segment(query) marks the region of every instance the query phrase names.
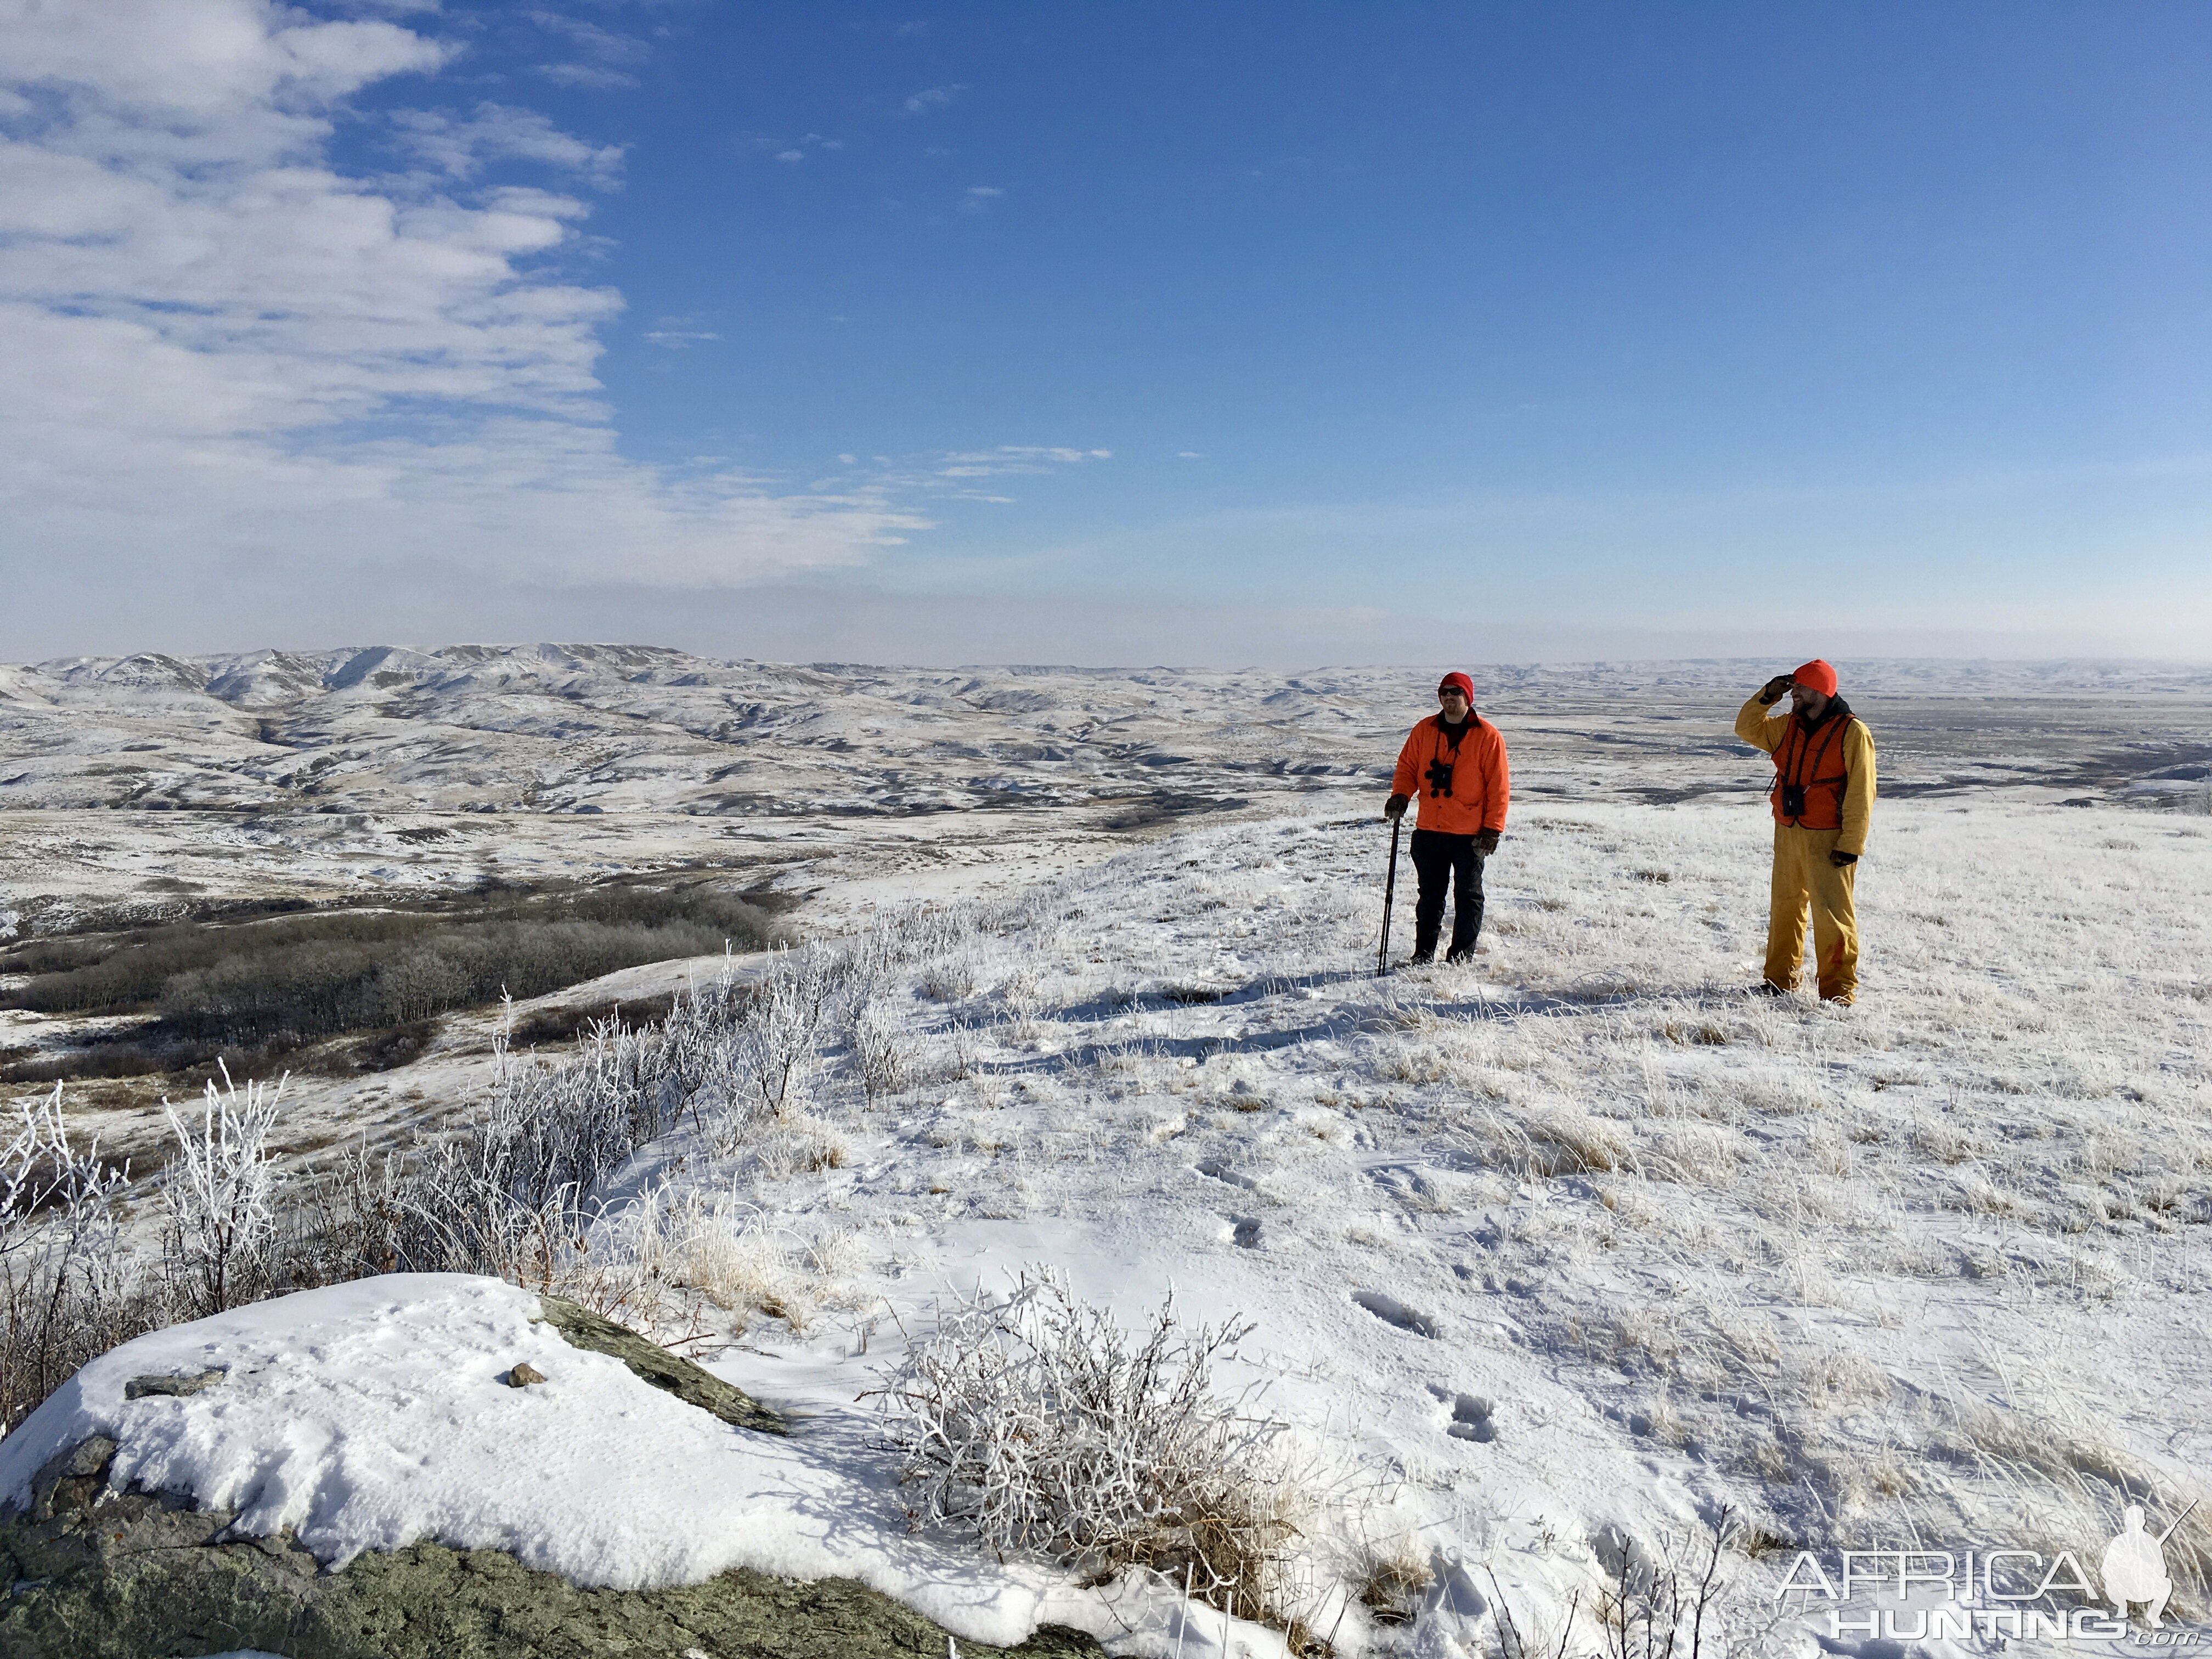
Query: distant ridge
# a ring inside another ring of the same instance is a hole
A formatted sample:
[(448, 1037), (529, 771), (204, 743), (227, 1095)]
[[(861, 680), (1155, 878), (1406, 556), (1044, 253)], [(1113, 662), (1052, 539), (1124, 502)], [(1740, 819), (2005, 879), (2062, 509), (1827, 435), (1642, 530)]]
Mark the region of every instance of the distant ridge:
[[(542, 642), (421, 648), (387, 644), (194, 656), (153, 653), (0, 665), (0, 808), (367, 811), (651, 811), (751, 817), (805, 811), (900, 816), (980, 809), (1092, 806), (1118, 826), (1241, 806), (1256, 795), (1310, 793), (1374, 777), (1407, 720), (1428, 708), (1437, 665), (1275, 672), (1027, 666), (930, 669), (726, 660), (644, 644)], [(1474, 665), (1479, 707), (1519, 720), (1516, 770), (1534, 787), (1560, 766), (1559, 792), (1699, 793), (1749, 786), (1724, 757), (1727, 716), (1774, 662), (1705, 660), (1529, 665)], [(2124, 696), (2145, 700), (2140, 760), (2115, 759), (2094, 781), (2195, 764), (2212, 701), (2212, 667), (2087, 662), (2020, 663), (1892, 659), (1841, 665), (1854, 699), (1958, 698), (2025, 706), (2037, 699)], [(1622, 710), (1666, 711), (1665, 775), (1585, 783), (1575, 755), (1594, 721), (1616, 740)], [(2148, 731), (2166, 707), (2176, 711), (2172, 732)]]

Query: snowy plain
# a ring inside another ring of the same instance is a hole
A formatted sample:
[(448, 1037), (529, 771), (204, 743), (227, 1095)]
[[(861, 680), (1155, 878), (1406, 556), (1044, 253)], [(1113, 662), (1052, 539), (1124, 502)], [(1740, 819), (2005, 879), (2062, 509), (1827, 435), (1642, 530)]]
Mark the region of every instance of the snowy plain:
[[(1172, 1285), (1192, 1318), (1256, 1320), (1252, 1373), (1346, 1492), (1338, 1548), (1480, 1563), (1539, 1627), (1591, 1589), (1606, 1536), (1683, 1536), (1725, 1503), (1776, 1540), (2100, 1548), (2114, 1518), (2103, 1478), (2124, 1469), (2181, 1509), (2212, 1459), (2203, 1334), (2212, 1315), (2212, 1067), (2208, 1066), (2212, 824), (2076, 809), (1894, 804), (1861, 889), (1876, 988), (1852, 1011), (1747, 997), (1761, 942), (1765, 826), (1738, 807), (1533, 809), (1492, 866), (1492, 911), (1476, 967), (1368, 978), (1378, 834), (1365, 820), (1306, 820), (1191, 833), (1068, 883), (1019, 927), (917, 975), (908, 1013), (918, 1040), (972, 1044), (972, 1076), (870, 1108), (828, 1091), (812, 1116), (837, 1166), (785, 1174), (773, 1152), (726, 1164), (685, 1148), (654, 1170), (750, 1219), (744, 1272), (787, 1316), (759, 1322), (719, 1368), (748, 1389), (836, 1412), (935, 1301), (1048, 1261), (1133, 1322)], [(679, 1226), (673, 1276), (716, 1277)]]
[[(705, 877), (802, 901), (802, 927), (817, 934), (852, 929), (883, 902), (990, 893), (1084, 866), (1177, 824), (1364, 809), (1411, 720), (1430, 705), (1436, 669), (1333, 669), (1308, 672), (1002, 667), (948, 671), (726, 662), (648, 647), (543, 645), (83, 659), (0, 666), (0, 937), (170, 921), (240, 900), (365, 907), (446, 902), (493, 886), (537, 890), (637, 874)], [(2185, 665), (1847, 661), (1847, 689), (1878, 732), (1886, 796), (2212, 808), (2212, 670)], [(1477, 667), (1479, 704), (1510, 736), (1517, 800), (1572, 804), (1755, 800), (1762, 782), (1727, 728), (1730, 710), (1775, 665), (1704, 661)], [(489, 1024), (465, 1015), (447, 1022), (422, 1066), (356, 1078), (308, 1065), (291, 1082), (287, 1135), (303, 1152), (368, 1127), (402, 1137), (486, 1062)], [(72, 1110), (112, 1150), (150, 1170), (162, 1154), (160, 1084), (125, 1078), (76, 1085)], [(0, 1009), (0, 1060), (48, 1054), (100, 1024)], [(606, 999), (658, 996), (682, 978), (676, 969), (605, 987)]]
[[(2081, 783), (1899, 775), (1860, 876), (1865, 988), (1853, 1010), (1750, 998), (1763, 938), (1767, 836), (1753, 761), (1722, 740), (1734, 702), (1707, 696), (1708, 726), (1668, 750), (1531, 752), (1531, 790), (1491, 869), (1484, 949), (1472, 967), (1371, 975), (1386, 834), (1345, 780), (1121, 843), (1094, 834), (1042, 869), (1008, 864), (975, 924), (885, 979), (875, 997), (907, 1086), (868, 1088), (833, 1042), (803, 1103), (734, 1146), (689, 1132), (654, 1143), (609, 1186), (598, 1256), (631, 1264), (651, 1287), (658, 1333), (801, 1423), (791, 1488), (842, 1493), (828, 1559), (979, 1638), (1015, 1627), (1044, 1597), (1128, 1653), (1269, 1652), (1270, 1637), (1140, 1596), (1077, 1613), (1074, 1588), (1032, 1566), (999, 1572), (944, 1537), (908, 1535), (868, 1396), (944, 1305), (1047, 1264), (1135, 1326), (1169, 1293), (1190, 1320), (1255, 1322), (1227, 1383), (1256, 1382), (1305, 1474), (1313, 1621), (1346, 1653), (1487, 1651), (1504, 1605), (1538, 1647), (1587, 1604), (1624, 1540), (1656, 1553), (1729, 1504), (1765, 1539), (1734, 1600), (1752, 1651), (1813, 1652), (1812, 1625), (1761, 1626), (1795, 1545), (2101, 1549), (2124, 1480), (2178, 1514), (2212, 1468), (2212, 1389), (2203, 1367), (2212, 1297), (2212, 821), (2172, 790), (2062, 805)], [(302, 1448), (268, 1522), (319, 1529), (337, 1555), (407, 1533), (478, 1540), (468, 1492), (417, 1482), (380, 1511), (349, 1510), (343, 1438)], [(967, 882), (887, 879), (862, 858), (811, 866), (819, 937), (902, 926), (896, 899), (920, 889), (959, 906)], [(282, 1424), (252, 1413), (171, 1436), (164, 1476), (222, 1502)], [(659, 1522), (642, 1504), (609, 1536), (556, 1526), (512, 1541), (592, 1583), (629, 1583)], [(1417, 1624), (1382, 1624), (1341, 1589), (1380, 1560), (1407, 1560), (1435, 1577)], [(793, 1540), (737, 1531), (727, 1559), (801, 1571)], [(554, 1354), (545, 1410), (606, 1381)], [(467, 1364), (493, 1370), (530, 1352), (504, 1327)], [(0, 1468), (18, 1480), (52, 1425), (35, 1418)], [(2201, 1580), (2208, 1532), (2177, 1537)], [(464, 1112), (467, 1079), (441, 1073)]]

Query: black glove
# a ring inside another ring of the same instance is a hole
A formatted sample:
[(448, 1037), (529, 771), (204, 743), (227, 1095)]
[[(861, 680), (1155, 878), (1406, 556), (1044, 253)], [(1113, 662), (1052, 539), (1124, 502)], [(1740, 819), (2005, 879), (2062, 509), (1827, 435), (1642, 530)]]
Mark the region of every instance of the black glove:
[(1486, 858), (1495, 852), (1499, 843), (1501, 832), (1498, 830), (1486, 828), (1476, 833), (1474, 838), (1474, 845), (1477, 852)]
[(1384, 818), (1394, 823), (1402, 820), (1411, 799), (1410, 795), (1394, 793), (1389, 799), (1383, 810)]
[(1793, 682), (1791, 675), (1784, 674), (1771, 678), (1757, 694), (1757, 701), (1764, 706), (1770, 706), (1791, 689)]
[(1856, 863), (1860, 855), (1839, 851), (1831, 851), (1829, 857), (1832, 866), (1838, 868), (1846, 867)]

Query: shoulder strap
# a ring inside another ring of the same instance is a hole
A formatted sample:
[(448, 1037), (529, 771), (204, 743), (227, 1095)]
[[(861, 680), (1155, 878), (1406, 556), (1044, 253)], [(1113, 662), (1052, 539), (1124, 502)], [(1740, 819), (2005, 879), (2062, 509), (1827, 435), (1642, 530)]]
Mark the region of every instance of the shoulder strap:
[(1809, 787), (1817, 781), (1821, 764), (1835, 739), (1855, 719), (1855, 715), (1846, 713), (1823, 735), (1820, 746), (1804, 769), (1802, 775), (1797, 781)]

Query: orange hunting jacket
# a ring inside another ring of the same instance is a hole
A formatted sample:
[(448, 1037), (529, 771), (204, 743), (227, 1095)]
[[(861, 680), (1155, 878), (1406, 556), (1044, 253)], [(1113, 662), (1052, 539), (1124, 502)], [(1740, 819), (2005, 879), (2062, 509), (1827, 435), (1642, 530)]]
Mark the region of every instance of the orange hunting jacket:
[[(1484, 830), (1504, 830), (1510, 792), (1507, 750), (1498, 730), (1471, 712), (1455, 753), (1438, 716), (1432, 716), (1414, 726), (1398, 757), (1392, 786), (1393, 793), (1412, 796), (1419, 800), (1417, 829), (1465, 836)], [(1430, 779), (1431, 763), (1450, 768), (1449, 794), (1446, 794)]]
[[(1840, 723), (1829, 720), (1810, 738), (1784, 705), (1777, 713), (1753, 696), (1739, 712), (1735, 731), (1741, 739), (1771, 754), (1778, 775), (1771, 792), (1774, 817), (1782, 827), (1839, 832), (1834, 849), (1859, 856), (1865, 852), (1876, 787), (1875, 744), (1863, 722), (1848, 711)], [(1797, 782), (1807, 787), (1806, 813), (1793, 819), (1782, 811), (1783, 784)]]

